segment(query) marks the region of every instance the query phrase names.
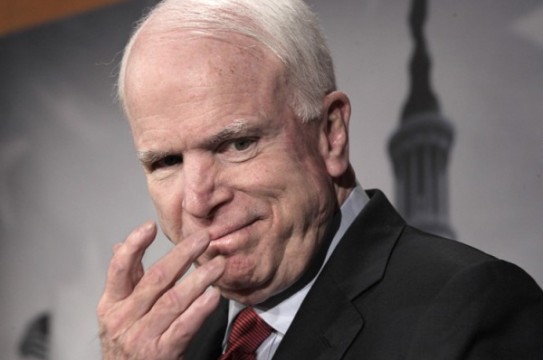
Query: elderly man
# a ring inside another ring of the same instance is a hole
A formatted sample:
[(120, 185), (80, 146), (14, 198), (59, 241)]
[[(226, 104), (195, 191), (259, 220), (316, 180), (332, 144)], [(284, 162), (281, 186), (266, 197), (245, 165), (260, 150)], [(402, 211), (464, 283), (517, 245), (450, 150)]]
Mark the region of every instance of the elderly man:
[(158, 231), (152, 221), (141, 226), (115, 247), (104, 292), (98, 307), (104, 359), (382, 359), (543, 359), (543, 294), (531, 278), (515, 266), (458, 243), (424, 234), (406, 225), (380, 191), (364, 191), (356, 182), (348, 151), (349, 98), (336, 88), (331, 58), (315, 18), (301, 0), (166, 0), (153, 9), (139, 26), (125, 50), (119, 78), (119, 91), (162, 229), (175, 247), (145, 272), (140, 261)]

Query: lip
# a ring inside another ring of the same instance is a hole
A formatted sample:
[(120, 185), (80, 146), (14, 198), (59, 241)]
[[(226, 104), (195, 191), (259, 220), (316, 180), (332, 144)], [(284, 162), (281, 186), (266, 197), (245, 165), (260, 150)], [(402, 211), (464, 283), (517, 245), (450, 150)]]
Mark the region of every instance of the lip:
[(209, 247), (217, 250), (221, 253), (230, 253), (234, 251), (239, 247), (241, 240), (237, 235), (247, 229), (259, 219), (250, 219), (252, 220), (235, 223), (227, 226), (221, 226), (213, 227), (209, 229), (210, 241)]
[(257, 221), (255, 218), (250, 220), (241, 222), (226, 226), (213, 227), (209, 229), (210, 241), (216, 241), (233, 234), (248, 227)]

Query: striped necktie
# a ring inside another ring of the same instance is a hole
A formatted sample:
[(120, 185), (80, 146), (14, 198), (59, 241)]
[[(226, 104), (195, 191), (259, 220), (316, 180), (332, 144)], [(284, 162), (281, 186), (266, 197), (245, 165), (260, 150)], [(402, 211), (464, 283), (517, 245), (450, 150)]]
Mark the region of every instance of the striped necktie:
[(261, 344), (274, 330), (256, 314), (252, 307), (247, 307), (238, 314), (232, 326), (227, 342), (226, 352), (221, 356), (219, 360), (256, 360), (256, 351)]

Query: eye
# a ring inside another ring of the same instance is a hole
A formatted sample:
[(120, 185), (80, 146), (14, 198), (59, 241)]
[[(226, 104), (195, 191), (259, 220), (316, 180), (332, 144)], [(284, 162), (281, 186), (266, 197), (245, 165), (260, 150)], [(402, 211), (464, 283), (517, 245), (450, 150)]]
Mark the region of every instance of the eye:
[(178, 165), (182, 163), (182, 156), (178, 155), (168, 155), (156, 161), (152, 164), (152, 170), (156, 170), (171, 167)]
[(240, 139), (233, 141), (231, 146), (236, 150), (239, 151), (243, 151), (248, 149), (255, 141), (254, 139), (250, 139), (246, 138), (244, 139)]
[(242, 162), (250, 159), (256, 155), (257, 151), (257, 147), (258, 139), (253, 137), (246, 137), (244, 138), (234, 139), (226, 142), (220, 147), (218, 152), (223, 160), (230, 162)]

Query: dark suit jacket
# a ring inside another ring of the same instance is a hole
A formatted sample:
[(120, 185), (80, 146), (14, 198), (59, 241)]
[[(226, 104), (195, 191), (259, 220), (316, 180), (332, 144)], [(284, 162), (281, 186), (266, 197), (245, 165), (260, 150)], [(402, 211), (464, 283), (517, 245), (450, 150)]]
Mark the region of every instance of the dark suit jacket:
[[(468, 246), (421, 232), (406, 225), (380, 191), (370, 191), (371, 199), (348, 230), (307, 296), (277, 351), (273, 359), (319, 360), (350, 359), (382, 360), (401, 359), (419, 360), (488, 359), (543, 359), (543, 292), (523, 270), (514, 265), (494, 258)], [(185, 360), (216, 360), (219, 356), (227, 318), (227, 301), (223, 300), (217, 311), (211, 316), (193, 341)]]

